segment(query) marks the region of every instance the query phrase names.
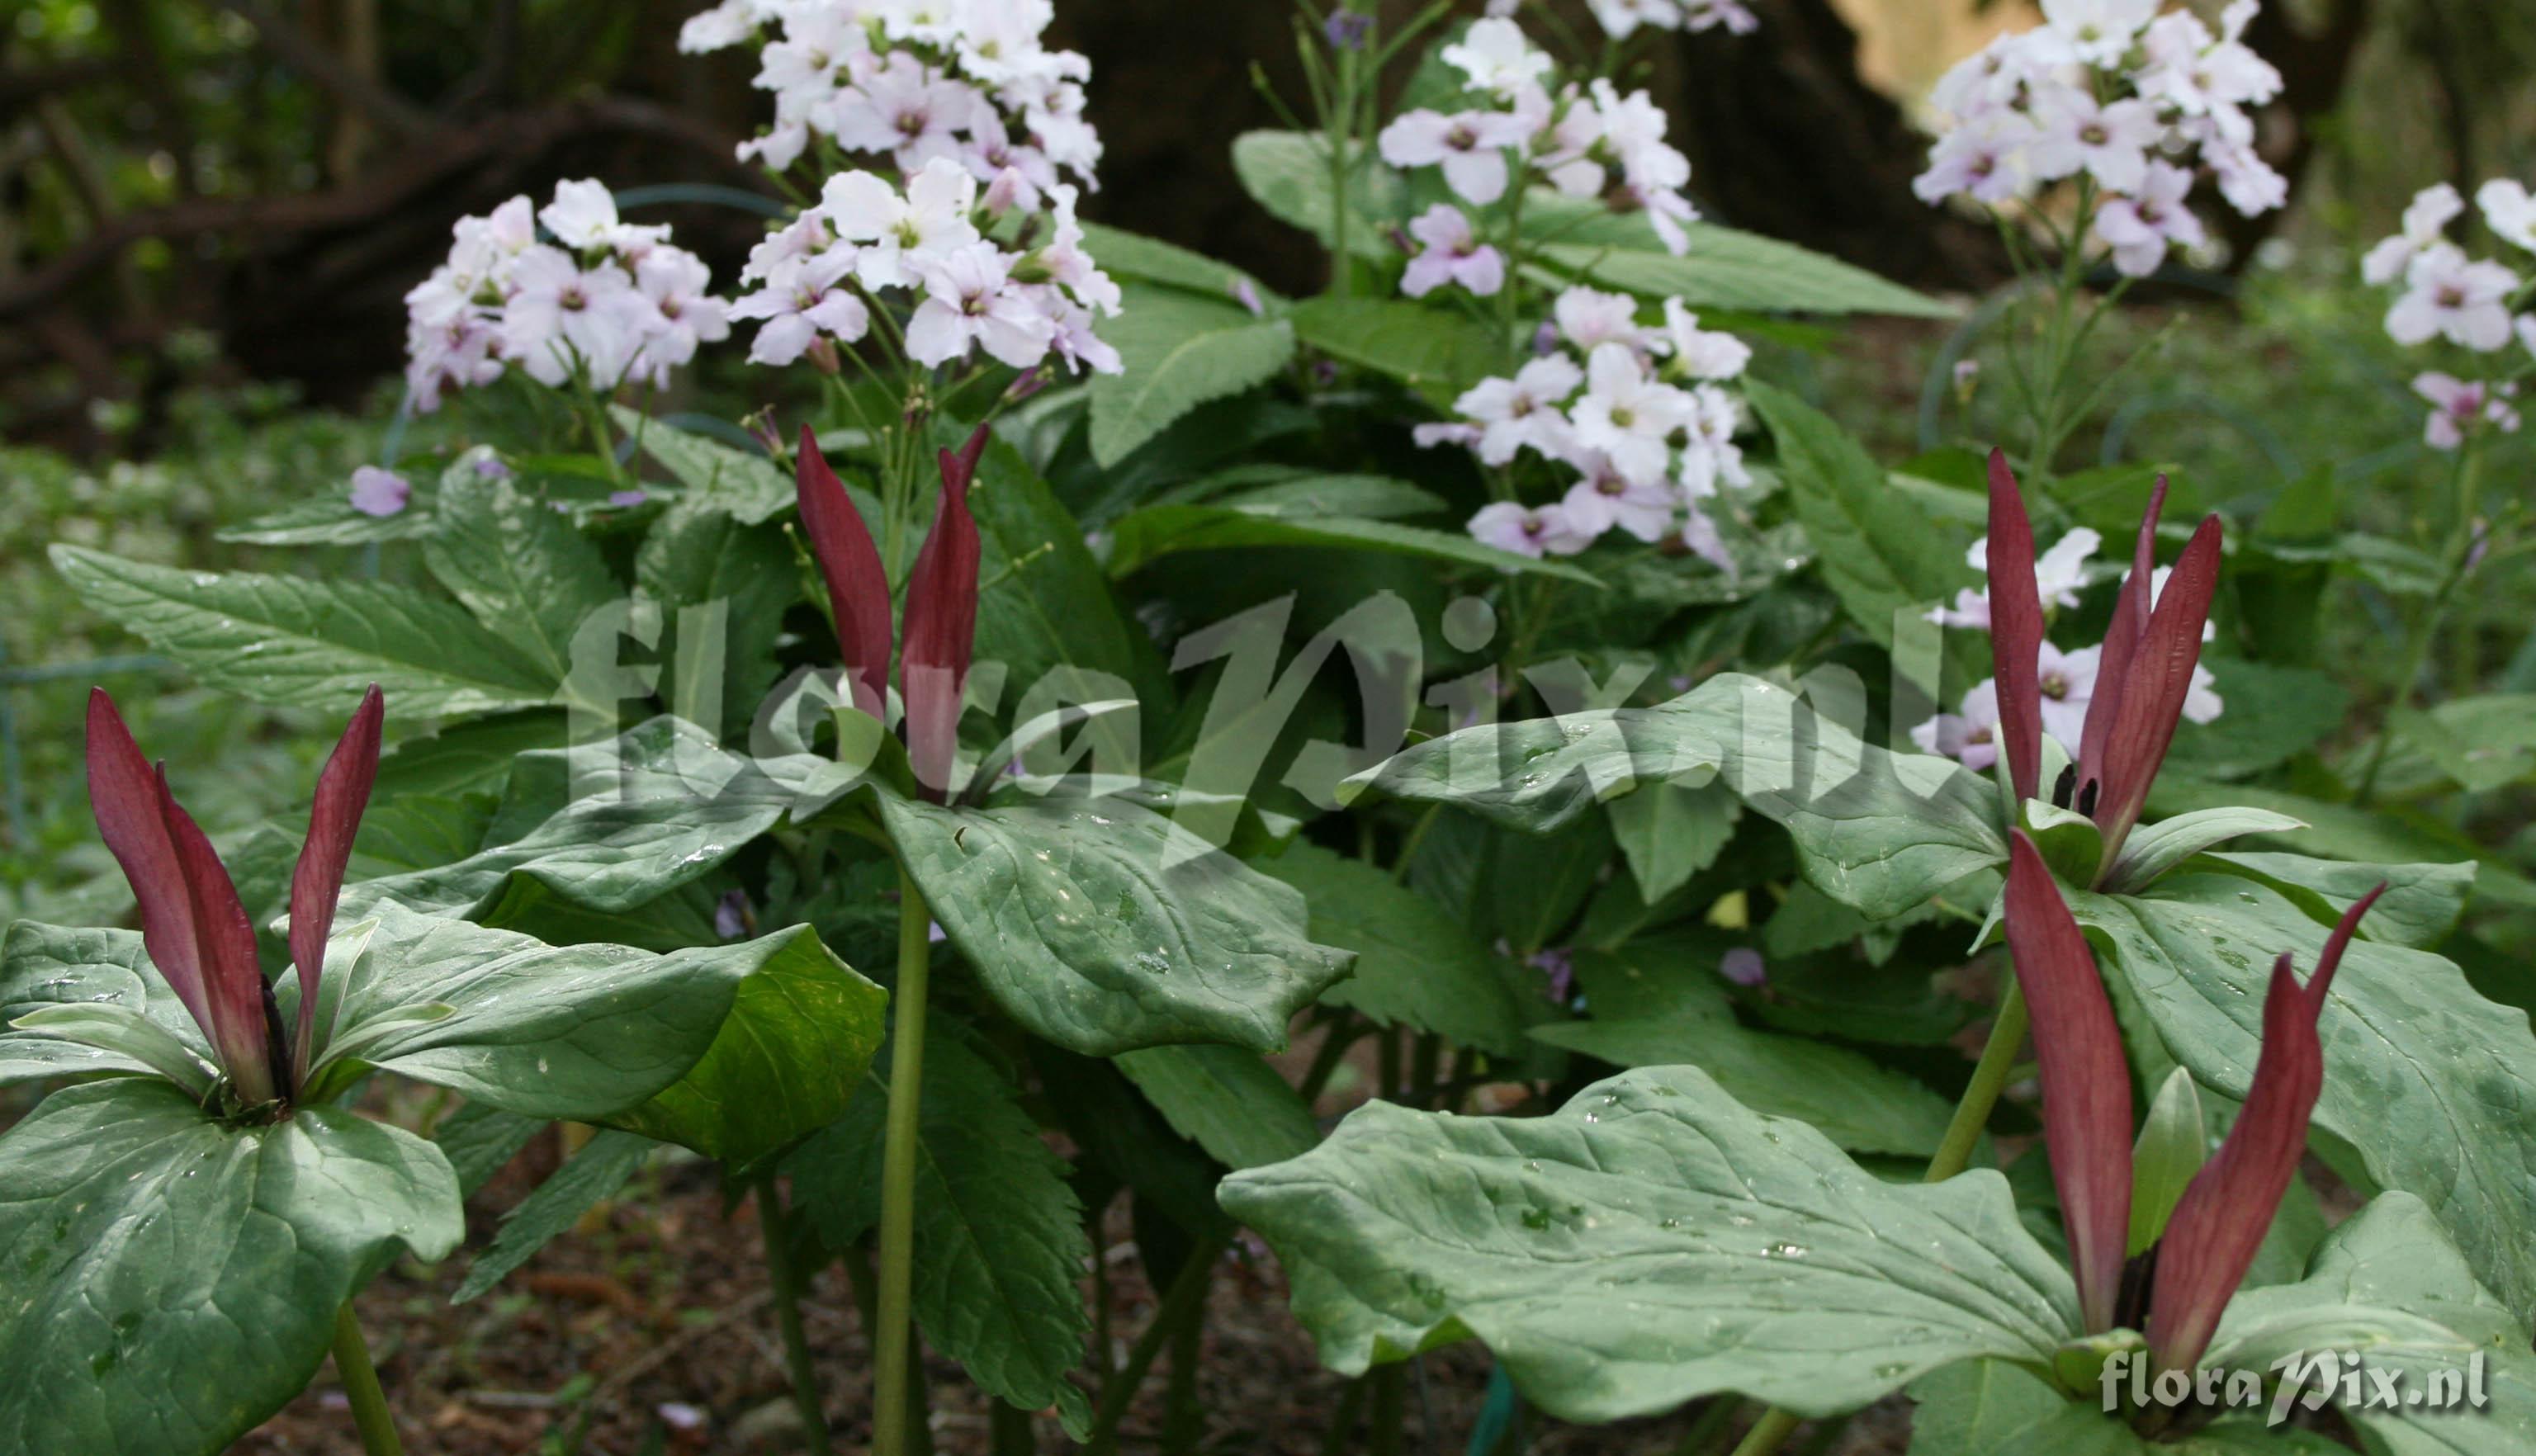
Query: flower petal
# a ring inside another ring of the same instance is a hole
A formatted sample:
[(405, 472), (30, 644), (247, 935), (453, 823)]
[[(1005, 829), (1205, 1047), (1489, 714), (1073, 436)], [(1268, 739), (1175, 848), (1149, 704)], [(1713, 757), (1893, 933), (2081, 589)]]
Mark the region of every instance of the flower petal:
[[(2150, 617), (2155, 560), (2155, 535), (2168, 490), (2168, 476), (2159, 475), (2137, 535), (2131, 571), (2122, 586), (2113, 618), (2100, 652), (2096, 690), (2091, 698), (2083, 727), (2077, 778), (2077, 794), (2072, 807), (2090, 803), (2102, 792), (2101, 780), (2106, 744), (2135, 652)], [(2098, 786), (2093, 796), (2087, 791), (2090, 784)]]
[(2199, 661), (2203, 630), (2217, 583), (2222, 532), (2217, 516), (2205, 518), (2165, 585), (2132, 653), (2121, 688), (2122, 698), (2107, 729), (2094, 816), (2104, 835), (2104, 865), (2111, 866), (2138, 816), (2173, 738)]
[(801, 520), (828, 590), (853, 706), (877, 720), (886, 721), (886, 693), (892, 627), (888, 582), (879, 554), (864, 521), (818, 448), (807, 424), (801, 427), (796, 462), (796, 486)]
[(198, 823), (173, 799), (162, 766), (154, 777), (158, 807), (181, 873), (191, 915), (211, 1021), (206, 1030), (242, 1103), (253, 1107), (281, 1097), (287, 1066), (287, 1046), (260, 968), (254, 927), (223, 864)]
[(383, 732), (384, 703), (380, 687), (371, 685), (318, 777), (307, 836), (293, 875), (289, 898), (291, 958), (298, 971), (299, 998), (293, 1051), (294, 1076), (304, 1076), (314, 1052), (315, 1014), (327, 946), (354, 839), (376, 779)]
[(1991, 608), (1991, 629), (1999, 720), (1997, 735), (2009, 767), (2011, 787), (2019, 802), (2039, 795), (2042, 722), (2038, 667), (2044, 628), (2031, 525), (2015, 479), (2001, 451), (1995, 448), (1990, 457), (1990, 501), (1987, 562)]
[(2323, 1064), (2317, 1021), (2337, 966), (2360, 920), (2385, 888), (2383, 883), (2346, 911), (2322, 949), (2315, 974), (2302, 989), (2285, 951), (2276, 962), (2265, 1004), (2263, 1043), (2248, 1097), (2221, 1148), (2193, 1178), (2177, 1204), (2157, 1252), (2148, 1336), (2151, 1354), (2161, 1368), (2192, 1369), (2204, 1352), (2226, 1305), (2246, 1276), (2305, 1150), (2310, 1117), (2322, 1086)]
[(200, 947), (180, 860), (159, 810), (156, 775), (105, 690), (93, 688), (88, 711), (86, 761), (91, 800), (101, 837), (123, 870), (138, 902), (145, 945), (153, 963), (207, 1037), (213, 1036), (213, 1015), (203, 977)]
[(2034, 842), (2020, 829), (2011, 832), (2011, 861), (2005, 892), (2004, 922), (2017, 980), (2030, 1008), (2042, 1095), (2042, 1115), (2088, 1333), (2112, 1329), (2125, 1263), (2132, 1182), (2131, 1087), (2120, 1032), (2091, 952)]
[(938, 457), (942, 485), (936, 516), (910, 576), (900, 675), (911, 763), (922, 788), (939, 802), (950, 789), (963, 688), (973, 653), (979, 595), (980, 533), (967, 503), (968, 491), (989, 433), (982, 424), (959, 453), (942, 449)]

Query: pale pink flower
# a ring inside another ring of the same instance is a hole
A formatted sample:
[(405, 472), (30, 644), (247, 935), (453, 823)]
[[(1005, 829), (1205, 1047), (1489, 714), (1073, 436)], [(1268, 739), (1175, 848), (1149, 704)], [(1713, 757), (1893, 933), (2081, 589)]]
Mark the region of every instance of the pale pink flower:
[(1511, 502), (1497, 502), (1482, 508), (1468, 523), (1469, 534), (1481, 542), (1517, 554), (1537, 558), (1546, 554), (1568, 555), (1582, 551), (1593, 538), (1576, 528), (1560, 505), (1527, 507)]
[(1503, 257), (1494, 247), (1481, 243), (1467, 217), (1452, 205), (1439, 203), (1408, 224), (1408, 231), (1424, 246), (1405, 271), (1400, 288), (1408, 297), (1421, 297), (1447, 284), (1457, 284), (1476, 296), (1492, 296), (1504, 285), (1505, 274)]

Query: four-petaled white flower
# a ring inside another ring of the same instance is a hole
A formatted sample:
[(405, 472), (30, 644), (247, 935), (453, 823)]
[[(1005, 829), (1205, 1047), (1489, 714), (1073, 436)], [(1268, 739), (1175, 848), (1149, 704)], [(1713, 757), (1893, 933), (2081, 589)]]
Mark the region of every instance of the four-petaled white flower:
[(2153, 108), (2135, 98), (2102, 102), (2084, 92), (2063, 88), (2037, 109), (2040, 131), (2028, 153), (2035, 174), (2046, 181), (2071, 176), (2084, 169), (2111, 192), (2133, 193), (2141, 186), (2148, 159), (2148, 150), (2158, 139), (2162, 129)]
[(1502, 501), (1481, 508), (1468, 523), (1469, 534), (1481, 542), (1520, 555), (1538, 558), (1546, 554), (1568, 555), (1577, 553), (1591, 543), (1592, 537), (1578, 529), (1560, 505), (1530, 507)]
[(2536, 199), (2523, 184), (2509, 178), (2486, 181), (2476, 194), (2476, 202), (2487, 223), (2498, 236), (2523, 250), (2536, 251)]
[(1497, 293), (1505, 283), (1504, 259), (1496, 248), (1481, 243), (1468, 218), (1452, 205), (1439, 203), (1409, 223), (1407, 230), (1422, 246), (1402, 277), (1402, 292), (1411, 297), (1422, 297), (1446, 284), (1457, 284), (1475, 295), (1488, 296)]
[(845, 285), (856, 264), (852, 249), (836, 249), (816, 255), (791, 258), (776, 265), (760, 290), (734, 301), (727, 316), (733, 321), (764, 320), (752, 344), (749, 362), (783, 366), (798, 359), (823, 333), (849, 344), (860, 340), (869, 327), (868, 307)]
[(2362, 258), (2363, 281), (2374, 285), (2386, 285), (2401, 278), (2417, 255), (2443, 242), (2445, 227), (2463, 213), (2465, 205), (2454, 186), (2443, 182), (2419, 191), (2403, 213), (2399, 232), (2379, 241)]
[(1587, 391), (1569, 412), (1576, 442), (1609, 457), (1613, 471), (1633, 484), (1663, 483), (1671, 475), (1671, 438), (1688, 422), (1694, 402), (1682, 391), (1652, 378), (1638, 355), (1619, 344), (1605, 344), (1594, 348), (1587, 361)]
[(1526, 447), (1550, 459), (1564, 456), (1569, 446), (1569, 425), (1560, 409), (1583, 381), (1584, 373), (1566, 354), (1558, 353), (1529, 361), (1510, 379), (1492, 378), (1476, 385), (1455, 401), (1455, 412), (1482, 426), (1473, 446), (1483, 462), (1492, 467), (1507, 465)]
[(2386, 314), (2385, 330), (2397, 343), (2415, 347), (2439, 335), (2469, 349), (2486, 352), (2504, 348), (2511, 339), (2512, 321), (2507, 302), (2521, 282), (2511, 270), (2493, 262), (2472, 260), (2453, 244), (2440, 243), (2418, 253), (2405, 270), (2406, 289)]
[(2172, 247), (2195, 248), (2207, 241), (2203, 224), (2187, 204), (2193, 177), (2186, 169), (2161, 161), (2150, 161), (2135, 194), (2110, 198), (2096, 215), (2097, 233), (2111, 246), (2117, 270), (2129, 277), (2145, 277), (2156, 272)]
[(1021, 369), (1044, 359), (1057, 331), (1046, 311), (1011, 284), (1006, 259), (989, 243), (980, 241), (925, 261), (921, 278), (927, 296), (907, 324), (906, 347), (910, 358), (932, 367), (966, 355), (974, 343), (999, 361)]
[(1440, 48), (1438, 58), (1464, 72), (1472, 90), (1489, 92), (1507, 98), (1542, 80), (1553, 67), (1551, 57), (1531, 44), (1518, 25), (1509, 19), (1482, 19), (1470, 27), (1460, 41)]
[(2414, 392), (2433, 406), (2425, 425), (2425, 441), (2431, 448), (2444, 452), (2456, 450), (2469, 433), (2489, 423), (2506, 434), (2520, 428), (2520, 413), (2506, 401), (2509, 385), (2461, 380), (2444, 372), (2427, 371), (2413, 381)]
[(1376, 140), (1381, 157), (1390, 165), (1405, 167), (1440, 165), (1447, 185), (1464, 200), (1478, 206), (1491, 205), (1505, 194), (1509, 176), (1507, 150), (1527, 145), (1531, 134), (1522, 118), (1507, 113), (1474, 110), (1448, 115), (1421, 107), (1401, 115), (1383, 129)]
[(979, 240), (980, 233), (970, 218), (978, 199), (978, 179), (955, 159), (937, 157), (909, 178), (904, 194), (876, 174), (856, 170), (830, 177), (823, 188), (818, 213), (840, 237), (861, 244), (856, 273), (867, 288), (915, 286), (927, 263)]

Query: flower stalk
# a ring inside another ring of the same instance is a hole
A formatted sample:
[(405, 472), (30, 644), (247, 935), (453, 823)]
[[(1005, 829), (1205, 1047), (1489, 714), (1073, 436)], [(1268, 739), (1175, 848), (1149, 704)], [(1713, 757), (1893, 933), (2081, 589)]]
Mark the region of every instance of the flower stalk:
[(332, 1349), (333, 1357), (366, 1456), (403, 1456), (401, 1440), (379, 1377), (369, 1354), (351, 1300), (339, 1306)]

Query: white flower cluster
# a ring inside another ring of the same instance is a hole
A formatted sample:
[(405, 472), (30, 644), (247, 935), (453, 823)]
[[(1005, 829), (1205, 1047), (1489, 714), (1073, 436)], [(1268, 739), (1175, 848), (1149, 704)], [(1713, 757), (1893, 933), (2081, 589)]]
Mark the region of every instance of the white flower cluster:
[[(2536, 353), (2536, 313), (2517, 312), (2530, 301), (2530, 281), (2503, 262), (2473, 258), (2447, 236), (2449, 225), (2466, 213), (2465, 202), (2453, 187), (2443, 183), (2419, 192), (2405, 211), (2399, 232), (2377, 243), (2363, 258), (2362, 274), (2369, 285), (2401, 288), (2383, 321), (2388, 336), (2409, 348), (2441, 339), (2478, 355), (2500, 354), (2515, 338), (2524, 348)], [(2491, 378), (2465, 379), (2444, 371), (2425, 371), (2414, 380), (2415, 391), (2432, 406), (2425, 427), (2426, 440), (2435, 450), (2453, 451), (2472, 433), (2488, 426), (2511, 433), (2519, 427), (2514, 382), (2496, 367)], [(2536, 197), (2517, 181), (2495, 179), (2478, 188), (2475, 201), (2485, 223), (2498, 238), (2522, 251), (2536, 253)]]
[(1587, 0), (1587, 7), (1608, 34), (1617, 40), (1625, 38), (1641, 28), (1697, 32), (1722, 28), (1735, 34), (1746, 34), (1757, 29), (1758, 19), (1739, 0)]
[(1575, 476), (1559, 501), (1535, 508), (1504, 500), (1483, 508), (1469, 523), (1470, 534), (1487, 543), (1525, 555), (1574, 554), (1614, 528), (1650, 544), (1677, 536), (1694, 550), (1724, 564), (1713, 528), (1696, 506), (1725, 483), (1749, 483), (1734, 437), (1742, 418), (1740, 401), (1721, 384), (1744, 371), (1750, 348), (1730, 334), (1702, 330), (1680, 299), (1667, 299), (1662, 327), (1641, 326), (1634, 301), (1627, 296), (1576, 286), (1556, 299), (1553, 323), (1541, 330), (1538, 355), (1509, 378), (1485, 379), (1454, 404), (1461, 422), (1420, 426), (1419, 444), (1464, 444), (1490, 467), (1509, 467), (1527, 450)]
[(937, 158), (955, 160), (983, 184), (1016, 173), (1024, 210), (1035, 210), (1063, 170), (1091, 188), (1103, 148), (1083, 109), (1090, 62), (1077, 52), (1046, 49), (1041, 37), (1053, 16), (1052, 0), (726, 0), (686, 21), (678, 40), (680, 50), (697, 54), (761, 40), (757, 87), (775, 94), (776, 119), (766, 134), (741, 146), (740, 155), (779, 172), (791, 167), (818, 136), (851, 155), (889, 155), (901, 176), (912, 176)]
[(2174, 247), (2199, 247), (2207, 236), (2188, 200), (2200, 166), (2208, 168), (2227, 202), (2248, 217), (2283, 206), (2288, 182), (2254, 152), (2252, 108), (2277, 96), (2283, 83), (2278, 71), (2241, 40), (2259, 7), (2258, 0), (2234, 0), (2216, 33), (2187, 9), (2160, 13), (2162, 0), (2043, 0), (2044, 26), (2002, 36), (1947, 72), (1931, 98), (1943, 123), (1928, 169), (1915, 180), (1916, 192), (1932, 205), (1961, 194), (1992, 207), (2028, 195), (2040, 185), (2086, 174), (2103, 189), (2093, 227), (2124, 275), (2152, 274)]
[(1118, 353), (1093, 333), (1094, 313), (1116, 314), (1121, 292), (1084, 250), (1072, 184), (1056, 183), (1046, 191), (1050, 234), (1044, 245), (1008, 252), (986, 236), (982, 226), (1017, 204), (1001, 184), (980, 192), (979, 179), (956, 159), (937, 157), (923, 163), (901, 188), (873, 172), (852, 171), (829, 177), (819, 203), (755, 248), (741, 278), (759, 287), (730, 305), (730, 319), (763, 321), (748, 355), (753, 363), (791, 364), (822, 339), (852, 345), (871, 329), (871, 306), (896, 290), (917, 296), (902, 333), (907, 357), (928, 368), (964, 359), (976, 348), (1014, 368), (1031, 368), (1053, 352), (1073, 368), (1118, 373)]
[[(436, 411), (446, 390), (490, 385), (513, 363), (543, 385), (562, 386), (580, 370), (591, 387), (602, 393), (636, 377), (664, 385), (670, 370), (692, 360), (700, 345), (729, 338), (729, 304), (709, 293), (710, 269), (700, 258), (667, 242), (669, 227), (621, 222), (611, 192), (595, 179), (559, 182), (549, 205), (537, 211), (527, 196), (513, 197), (488, 216), (461, 219), (448, 260), (409, 293), (408, 381), (416, 411)], [(539, 223), (551, 241), (539, 241)]]
[[(1666, 142), (1667, 116), (1642, 90), (1624, 97), (1607, 79), (1553, 90), (1553, 58), (1531, 45), (1514, 21), (1490, 18), (1474, 23), (1459, 42), (1444, 47), (1439, 55), (1468, 79), (1465, 108), (1449, 113), (1422, 107), (1403, 113), (1381, 131), (1376, 142), (1383, 161), (1401, 168), (1439, 167), (1452, 193), (1475, 207), (1490, 207), (1514, 187), (1544, 181), (1570, 197), (1610, 197), (1617, 206), (1644, 209), (1666, 246), (1678, 256), (1688, 249), (1683, 226), (1698, 216), (1681, 192), (1691, 174), (1688, 158)], [(1422, 246), (1403, 285), (1415, 296), (1450, 281), (1481, 294), (1492, 293), (1504, 284), (1504, 262), (1494, 248), (1480, 246), (1472, 223), (1457, 208), (1441, 203), (1410, 226)]]
[[(2044, 731), (2075, 757), (2100, 667), (2101, 644), (2065, 652), (2047, 640), (2040, 644), (2037, 675)], [(1939, 714), (1912, 728), (1912, 738), (1923, 751), (1953, 757), (1976, 770), (1989, 770), (2000, 756), (1996, 736), (1999, 718), (1996, 678), (1984, 680), (1968, 691), (1956, 714)], [(2102, 543), (2097, 532), (2079, 527), (2035, 559), (2038, 595), (2046, 609), (2075, 607), (2091, 575), (2089, 563)], [(1961, 591), (1954, 606), (1932, 610), (1928, 618), (1946, 626), (1990, 630), (1991, 614), (1988, 591)], [(2224, 705), (2209, 667), (2196, 664), (2182, 715), (2195, 724), (2208, 724), (2221, 715)], [(1975, 569), (1988, 573), (1987, 538), (1974, 542), (1966, 558)], [(2150, 596), (2152, 607), (2173, 569), (2161, 566), (2152, 572)], [(2216, 630), (2206, 622), (2202, 638), (2210, 641)]]

